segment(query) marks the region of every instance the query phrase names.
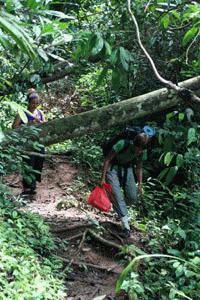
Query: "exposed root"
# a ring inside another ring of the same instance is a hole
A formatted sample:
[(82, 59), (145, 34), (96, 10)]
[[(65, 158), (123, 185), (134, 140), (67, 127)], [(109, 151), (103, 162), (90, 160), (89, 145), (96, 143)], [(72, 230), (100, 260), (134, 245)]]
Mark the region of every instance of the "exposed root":
[(124, 244), (124, 240), (117, 234), (113, 232), (109, 229), (106, 230), (109, 232), (109, 233), (120, 241), (123, 246)]
[(93, 299), (97, 293), (98, 293), (100, 288), (98, 286), (91, 295), (92, 300)]
[(81, 250), (83, 245), (86, 238), (87, 230), (86, 230), (83, 235), (82, 238), (82, 239), (79, 245), (78, 249), (78, 253), (76, 254), (79, 254)]
[(53, 233), (63, 233), (65, 232), (74, 230), (84, 228), (95, 226), (96, 225), (92, 224), (86, 223), (88, 224), (80, 224), (69, 226), (64, 227), (60, 228), (52, 228), (49, 230)]
[(103, 244), (110, 247), (117, 249), (119, 251), (123, 250), (122, 249), (122, 246), (118, 245), (118, 244), (107, 240), (103, 238), (99, 235), (94, 232), (93, 230), (89, 229), (86, 232), (88, 233), (94, 238)]
[(72, 265), (77, 266), (81, 268), (86, 267), (96, 269), (101, 271), (115, 273), (115, 274), (119, 274), (121, 273), (114, 270), (116, 269), (112, 268), (107, 268), (105, 265), (105, 267), (89, 263), (85, 262), (79, 262), (71, 261), (65, 258), (58, 256), (58, 258), (62, 259), (63, 262), (67, 263), (67, 266)]
[(79, 233), (66, 239), (64, 240), (68, 241), (71, 241), (75, 239), (81, 238), (83, 235), (83, 233)]

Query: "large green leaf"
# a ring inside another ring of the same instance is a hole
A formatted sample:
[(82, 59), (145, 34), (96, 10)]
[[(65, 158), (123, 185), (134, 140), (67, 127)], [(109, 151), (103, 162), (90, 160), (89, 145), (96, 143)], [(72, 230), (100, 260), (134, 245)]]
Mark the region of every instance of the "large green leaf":
[(182, 167), (184, 163), (184, 159), (182, 154), (178, 154), (176, 158), (176, 164), (178, 167)]
[(130, 55), (128, 51), (122, 47), (119, 48), (120, 56), (120, 60), (123, 67), (126, 71), (128, 71), (130, 58)]
[(174, 153), (171, 152), (167, 152), (164, 158), (164, 161), (165, 165), (169, 166), (174, 156)]
[(161, 21), (160, 21), (163, 27), (166, 29), (168, 28), (170, 20), (169, 14), (165, 14), (161, 19)]
[(110, 44), (106, 41), (104, 43), (106, 50), (106, 55), (109, 56), (111, 55), (112, 51)]
[(118, 49), (114, 49), (116, 50), (112, 51), (110, 59), (112, 64), (115, 65), (117, 61), (118, 53)]
[(161, 180), (163, 179), (161, 178), (164, 178), (168, 172), (169, 170), (169, 168), (166, 168), (162, 170), (158, 176), (158, 179)]
[(16, 43), (21, 49), (24, 52), (29, 56), (32, 58), (36, 58), (36, 54), (34, 50), (33, 49), (32, 45), (29, 41), (31, 40), (31, 38), (25, 31), (22, 26), (21, 26), (17, 23), (12, 15), (5, 13), (2, 14), (4, 15), (0, 14), (0, 27), (14, 39)]
[(97, 55), (102, 49), (104, 45), (104, 41), (101, 35), (98, 33), (97, 35), (96, 33), (95, 44), (93, 48), (92, 47), (91, 53), (93, 56)]
[(196, 27), (193, 27), (187, 31), (183, 38), (183, 42), (182, 40), (183, 45), (185, 45), (191, 41), (195, 36), (200, 29)]
[[(181, 261), (185, 263), (186, 261), (180, 258), (174, 256), (161, 254), (147, 254), (145, 255), (141, 255), (134, 258), (123, 271), (120, 276), (118, 280), (117, 281), (116, 286), (116, 290), (115, 288), (116, 293), (119, 293), (121, 289), (122, 284), (123, 282), (131, 271), (133, 270), (138, 266), (138, 262), (141, 260), (151, 258), (160, 258), (173, 259)], [(194, 263), (186, 262), (190, 265), (198, 270), (200, 270), (200, 268), (193, 264)]]
[(172, 168), (171, 166), (167, 174), (165, 182), (165, 185), (169, 185), (173, 180), (175, 176), (176, 175), (178, 170), (178, 166), (173, 166)]
[(11, 109), (16, 112), (20, 115), (20, 117), (25, 124), (29, 123), (28, 122), (28, 119), (26, 114), (25, 113), (25, 112), (29, 115), (33, 117), (34, 117), (32, 113), (28, 110), (22, 106), (14, 102), (8, 101), (6, 101), (5, 104), (10, 105)]
[(188, 130), (187, 139), (187, 143), (188, 147), (192, 142), (195, 142), (197, 138), (196, 137), (196, 133), (195, 128), (191, 128)]

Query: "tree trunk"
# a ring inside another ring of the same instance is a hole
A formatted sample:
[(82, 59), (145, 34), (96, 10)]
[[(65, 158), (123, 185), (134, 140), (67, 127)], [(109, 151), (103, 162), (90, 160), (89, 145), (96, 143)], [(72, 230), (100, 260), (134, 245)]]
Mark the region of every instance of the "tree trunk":
[[(110, 105), (97, 109), (64, 118), (52, 120), (45, 124), (40, 125), (41, 130), (40, 135), (40, 140), (44, 145), (48, 145), (65, 141), (65, 140), (91, 133), (100, 131), (104, 129), (108, 129), (120, 124), (126, 124), (129, 122), (143, 117), (152, 115), (154, 113), (165, 110), (178, 104), (182, 100), (177, 96), (175, 92), (166, 88), (163, 88), (158, 90), (126, 100)], [(200, 76), (199, 76), (180, 83), (179, 86), (192, 90), (195, 94), (200, 94)]]

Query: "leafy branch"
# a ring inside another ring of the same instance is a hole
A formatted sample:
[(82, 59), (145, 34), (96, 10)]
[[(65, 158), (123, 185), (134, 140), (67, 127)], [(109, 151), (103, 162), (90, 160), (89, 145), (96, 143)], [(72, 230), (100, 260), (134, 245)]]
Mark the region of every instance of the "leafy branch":
[(193, 101), (198, 102), (200, 103), (200, 98), (196, 95), (190, 90), (188, 89), (182, 88), (175, 84), (171, 81), (165, 79), (165, 78), (160, 75), (157, 69), (153, 60), (148, 52), (145, 48), (141, 40), (139, 27), (136, 19), (131, 9), (131, 0), (127, 0), (128, 8), (129, 13), (134, 24), (136, 29), (137, 40), (138, 42), (140, 47), (149, 61), (155, 75), (159, 81), (169, 88), (170, 88), (176, 91), (180, 97), (184, 100), (189, 100)]

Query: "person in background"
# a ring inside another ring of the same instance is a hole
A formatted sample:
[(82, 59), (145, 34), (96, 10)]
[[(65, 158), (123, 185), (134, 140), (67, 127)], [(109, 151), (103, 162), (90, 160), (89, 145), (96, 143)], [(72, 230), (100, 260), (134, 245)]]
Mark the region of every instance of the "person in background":
[[(101, 185), (106, 181), (112, 186), (113, 198), (113, 207), (116, 212), (121, 220), (123, 228), (121, 235), (124, 239), (130, 237), (130, 228), (128, 216), (128, 212), (127, 205), (131, 205), (137, 202), (137, 193), (143, 194), (142, 182), (143, 168), (143, 151), (150, 143), (152, 137), (155, 133), (154, 129), (148, 126), (144, 126), (144, 131), (132, 137), (129, 137), (129, 141), (127, 146), (127, 139), (121, 139), (115, 143), (112, 147), (110, 151), (106, 156), (104, 162), (101, 180)], [(137, 178), (138, 186), (137, 188), (134, 173), (134, 167), (135, 169), (136, 176)]]
[[(33, 194), (32, 195), (36, 193), (36, 181), (41, 182), (41, 174), (43, 166), (44, 158), (41, 156), (34, 155), (30, 155), (27, 159), (23, 159), (29, 167), (30, 166), (33, 170), (38, 171), (32, 176), (32, 180), (30, 180), (30, 176), (27, 176), (29, 175), (25, 173), (22, 181), (23, 186), (23, 190), (22, 194), (24, 195), (29, 194)], [(27, 102), (28, 100), (27, 110), (30, 112), (25, 112), (27, 119), (27, 124), (40, 124), (46, 122), (44, 115), (42, 111), (37, 108), (40, 104), (40, 100), (39, 96), (35, 90), (35, 89), (32, 88), (27, 91)], [(14, 121), (12, 126), (13, 128), (17, 128), (24, 124), (25, 124), (22, 119), (21, 119), (19, 114), (17, 114)], [(40, 151), (35, 151), (39, 154), (44, 154), (45, 150), (43, 146)]]
[[(35, 89), (32, 88), (27, 91), (27, 99), (28, 103), (27, 110), (31, 113), (25, 112), (27, 119), (28, 124), (37, 124), (46, 122), (43, 112), (37, 108), (40, 104), (40, 100), (39, 96), (36, 92)], [(12, 127), (15, 128), (19, 127), (20, 126), (25, 123), (21, 120), (21, 119), (19, 114), (17, 114), (13, 123)]]

